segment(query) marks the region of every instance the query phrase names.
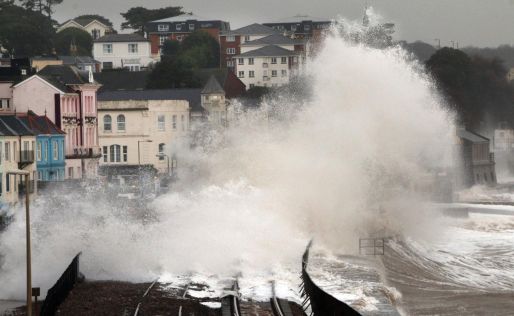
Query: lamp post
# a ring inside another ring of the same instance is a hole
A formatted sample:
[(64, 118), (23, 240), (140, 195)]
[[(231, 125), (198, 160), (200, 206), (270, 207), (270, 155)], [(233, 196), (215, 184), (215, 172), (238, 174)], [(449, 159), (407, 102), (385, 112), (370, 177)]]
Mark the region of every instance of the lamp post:
[(160, 153), (156, 155), (156, 157), (161, 158), (162, 158), (166, 157), (167, 159), (167, 173), (169, 177), (170, 175), (170, 157), (167, 155), (163, 153)]
[(31, 255), (31, 249), (30, 226), (30, 215), (29, 196), (30, 172), (21, 170), (13, 171), (7, 173), (7, 181), (10, 181), (9, 175), (15, 175), (25, 176), (25, 195), (26, 217), (26, 270), (26, 280), (27, 282), (26, 287), (27, 295), (26, 299), (27, 311), (27, 316), (32, 316), (32, 294)]
[(141, 165), (140, 156), (140, 144), (141, 142), (145, 142), (150, 143), (154, 141), (151, 140), (138, 140), (138, 163), (139, 169)]

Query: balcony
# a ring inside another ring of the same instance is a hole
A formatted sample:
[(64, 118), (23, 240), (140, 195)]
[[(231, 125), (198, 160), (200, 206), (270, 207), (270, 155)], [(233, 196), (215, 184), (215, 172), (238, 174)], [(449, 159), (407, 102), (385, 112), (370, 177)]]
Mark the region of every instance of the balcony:
[(20, 153), (20, 158), (18, 164), (18, 168), (21, 169), (22, 169), (31, 164), (34, 163), (34, 151), (24, 150), (23, 149)]
[(101, 149), (100, 147), (96, 147), (84, 148), (80, 147), (82, 148), (74, 148), (72, 153), (67, 153), (66, 156), (67, 159), (90, 158), (100, 158), (102, 155)]

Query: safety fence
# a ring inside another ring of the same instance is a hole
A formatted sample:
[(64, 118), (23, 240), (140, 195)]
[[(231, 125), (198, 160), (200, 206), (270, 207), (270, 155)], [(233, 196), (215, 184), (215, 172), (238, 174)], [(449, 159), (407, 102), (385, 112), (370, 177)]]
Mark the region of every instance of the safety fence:
[(58, 280), (53, 287), (48, 290), (46, 298), (41, 308), (39, 316), (54, 316), (60, 304), (62, 304), (75, 285), (79, 279), (79, 258), (81, 253), (77, 254), (68, 267)]

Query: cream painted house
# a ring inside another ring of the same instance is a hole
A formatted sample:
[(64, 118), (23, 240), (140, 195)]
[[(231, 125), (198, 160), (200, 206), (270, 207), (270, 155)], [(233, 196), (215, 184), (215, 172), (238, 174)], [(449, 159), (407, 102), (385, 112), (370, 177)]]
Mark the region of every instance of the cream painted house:
[[(131, 168), (135, 170), (141, 166), (150, 165), (157, 169), (159, 173), (164, 174), (171, 170), (171, 165), (174, 154), (175, 145), (179, 139), (185, 137), (188, 133), (190, 121), (190, 102), (198, 102), (200, 97), (199, 89), (175, 89), (170, 90), (116, 91), (104, 92), (99, 95), (99, 140), (103, 155), (100, 161), (101, 170), (114, 169), (124, 169)], [(170, 165), (170, 170), (168, 170), (168, 160)]]
[(12, 96), (13, 94), (12, 89), (13, 81), (0, 81), (0, 113), (11, 112), (12, 112)]
[(149, 40), (137, 34), (111, 34), (97, 39), (94, 41), (93, 52), (94, 59), (102, 63), (102, 69), (107, 69), (126, 68), (132, 71), (138, 71), (146, 69), (148, 66), (156, 61), (151, 55), (151, 44)]
[(35, 147), (36, 137), (29, 128), (14, 115), (0, 115), (0, 202), (3, 204), (12, 205), (18, 203), (24, 190), (24, 182), (20, 188), (20, 180), (24, 181), (24, 177), (14, 174), (15, 172), (24, 171), (29, 173), (31, 193), (37, 194), (37, 182), (33, 180), (37, 178), (37, 173), (34, 153)]
[(93, 39), (97, 39), (110, 33), (113, 33), (113, 28), (95, 19), (84, 18), (86, 19), (78, 18), (80, 19), (72, 19), (65, 22), (60, 26), (58, 27), (57, 32), (61, 32), (63, 30), (71, 27), (80, 29), (85, 31), (91, 35)]

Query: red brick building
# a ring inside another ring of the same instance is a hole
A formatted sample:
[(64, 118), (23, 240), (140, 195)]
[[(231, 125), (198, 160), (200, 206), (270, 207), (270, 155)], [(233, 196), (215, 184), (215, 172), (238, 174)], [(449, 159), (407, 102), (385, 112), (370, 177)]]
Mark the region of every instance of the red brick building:
[(207, 32), (219, 42), (220, 33), (225, 32), (230, 30), (230, 26), (229, 22), (218, 20), (213, 20), (207, 19), (191, 14), (182, 15), (149, 22), (146, 26), (146, 31), (148, 39), (151, 41), (151, 52), (153, 56), (159, 55), (162, 44), (167, 40), (174, 40), (181, 41), (190, 34), (195, 31), (200, 30)]

